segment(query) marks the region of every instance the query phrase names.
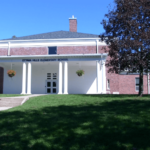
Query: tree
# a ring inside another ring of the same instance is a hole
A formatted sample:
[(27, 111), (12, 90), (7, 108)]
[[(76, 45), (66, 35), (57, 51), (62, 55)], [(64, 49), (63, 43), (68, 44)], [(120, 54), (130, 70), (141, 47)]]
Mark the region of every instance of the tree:
[(13, 39), (17, 37), (15, 36), (14, 34), (12, 37)]
[(140, 81), (139, 86), (139, 96), (142, 96), (143, 92), (143, 72), (147, 72), (148, 68), (148, 65), (150, 57), (150, 0), (115, 0), (116, 5), (113, 10), (109, 10), (108, 14), (105, 15), (106, 19), (105, 19), (101, 22), (106, 32), (100, 35), (101, 40), (106, 42), (108, 45), (109, 50), (104, 50), (109, 53), (110, 59), (107, 61), (106, 66), (109, 67), (109, 72), (114, 72), (118, 73), (121, 71), (128, 70), (128, 74), (130, 72), (138, 72)]

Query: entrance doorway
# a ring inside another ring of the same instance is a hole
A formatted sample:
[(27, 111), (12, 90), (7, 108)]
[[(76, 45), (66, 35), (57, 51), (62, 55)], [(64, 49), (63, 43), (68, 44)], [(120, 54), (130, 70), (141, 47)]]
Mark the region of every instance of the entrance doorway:
[(57, 92), (57, 81), (55, 80), (46, 80), (46, 94), (56, 94)]
[(57, 92), (58, 87), (57, 78), (57, 73), (47, 73), (46, 87), (45, 85), (46, 89), (46, 94), (56, 94)]

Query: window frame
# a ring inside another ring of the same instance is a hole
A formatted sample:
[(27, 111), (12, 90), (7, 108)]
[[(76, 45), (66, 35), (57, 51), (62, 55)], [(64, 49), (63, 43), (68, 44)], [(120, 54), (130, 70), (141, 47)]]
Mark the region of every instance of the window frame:
[[(48, 49), (48, 55), (57, 55), (57, 46), (49, 46)], [(56, 53), (55, 54), (51, 54), (49, 53), (50, 49), (51, 48), (56, 48)]]
[[(107, 79), (107, 89), (110, 90), (110, 79)], [(108, 83), (108, 81), (109, 81), (109, 82)]]
[[(140, 91), (138, 90), (136, 90), (137, 85), (139, 88), (139, 84), (136, 84), (136, 79), (138, 78), (139, 79), (139, 77), (135, 77), (135, 91), (138, 92)], [(139, 81), (139, 82), (140, 82), (141, 81)]]

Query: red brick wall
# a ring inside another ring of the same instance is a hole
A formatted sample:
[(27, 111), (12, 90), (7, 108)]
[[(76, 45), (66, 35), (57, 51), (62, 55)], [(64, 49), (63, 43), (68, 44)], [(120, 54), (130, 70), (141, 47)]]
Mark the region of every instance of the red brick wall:
[[(108, 69), (106, 66), (106, 92), (112, 94), (114, 93), (112, 92), (119, 92), (119, 74), (113, 73), (108, 73)], [(105, 46), (99, 46), (99, 50), (98, 48), (99, 52), (100, 53), (106, 53), (104, 49), (101, 49)], [(108, 78), (110, 82), (110, 89), (107, 89), (107, 82)], [(111, 59), (109, 58), (111, 57), (107, 56), (107, 60)], [(108, 47), (105, 48), (108, 50)]]
[[(135, 78), (140, 76), (138, 75), (119, 75), (119, 88), (120, 86), (119, 90), (120, 94), (137, 94), (139, 93), (135, 91)], [(143, 82), (144, 91), (143, 92), (144, 94), (148, 94), (147, 87), (147, 77), (148, 76), (144, 75)]]
[(104, 49), (102, 48), (105, 47), (107, 51), (108, 49), (108, 47), (106, 46), (98, 46), (98, 53), (106, 53)]
[(10, 55), (47, 55), (48, 53), (48, 48), (46, 47), (22, 47), (18, 48), (11, 48), (10, 51)]
[(62, 47), (61, 46), (57, 47), (57, 54), (91, 54), (96, 53), (96, 46), (66, 46)]
[(6, 48), (0, 48), (0, 56), (6, 56), (8, 53), (8, 49)]
[[(139, 93), (135, 91), (135, 78), (140, 76), (138, 75), (121, 75), (113, 73), (108, 73), (108, 68), (106, 68), (106, 90), (108, 94), (110, 91), (111, 95), (113, 92), (119, 92), (121, 94), (137, 94)], [(143, 92), (144, 94), (148, 94), (147, 87), (147, 75), (144, 75), (143, 82), (143, 88), (144, 86)], [(104, 49), (103, 51), (102, 48), (104, 46), (99, 46), (99, 53), (104, 53)], [(110, 90), (107, 89), (107, 82), (108, 78), (110, 81)], [(110, 58), (108, 55), (107, 60), (111, 59)]]
[[(58, 46), (57, 49), (57, 54), (96, 54), (97, 52), (97, 46)], [(98, 53), (105, 53), (105, 51), (103, 48), (102, 50), (103, 46), (98, 46)], [(108, 49), (107, 46), (106, 48)]]
[[(114, 73), (108, 73), (107, 70), (108, 72), (108, 68), (106, 68), (106, 90), (108, 94), (108, 90), (112, 95), (113, 93), (114, 92), (119, 92), (119, 75)], [(110, 82), (110, 89), (107, 89), (107, 82), (108, 78)]]
[[(109, 73), (107, 72), (108, 68), (106, 68), (106, 89), (107, 93), (111, 92), (109, 93), (113, 94), (113, 92), (119, 92), (121, 94), (137, 94), (139, 93), (135, 91), (135, 78), (140, 76), (138, 75), (121, 75), (113, 73)], [(143, 92), (144, 94), (148, 94), (147, 81), (147, 75), (144, 75), (143, 80), (143, 88), (144, 86)], [(107, 82), (108, 78), (110, 81), (110, 90), (107, 89)]]
[(69, 22), (69, 26), (70, 24), (69, 30), (72, 32), (77, 32), (77, 20), (75, 19), (70, 19)]
[[(66, 46), (62, 47), (60, 46), (58, 47), (57, 48), (57, 54), (96, 54), (96, 46)], [(10, 51), (10, 55), (47, 55), (48, 53), (48, 48), (46, 47), (22, 47), (18, 48), (11, 48)], [(8, 49), (6, 48), (0, 48), (0, 54), (1, 56), (9, 54), (8, 53)], [(99, 53), (103, 53), (104, 51), (105, 50), (101, 50), (102, 46), (99, 46)]]

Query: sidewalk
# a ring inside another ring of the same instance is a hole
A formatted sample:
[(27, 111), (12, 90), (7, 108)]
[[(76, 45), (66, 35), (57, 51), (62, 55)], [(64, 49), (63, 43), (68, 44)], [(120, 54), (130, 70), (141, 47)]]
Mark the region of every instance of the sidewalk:
[(0, 111), (6, 110), (17, 106), (21, 105), (27, 101), (30, 97), (35, 97), (44, 95), (46, 94), (32, 94), (34, 95), (23, 96), (9, 97), (0, 97)]

